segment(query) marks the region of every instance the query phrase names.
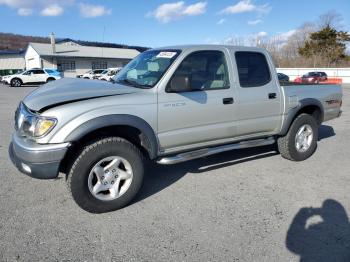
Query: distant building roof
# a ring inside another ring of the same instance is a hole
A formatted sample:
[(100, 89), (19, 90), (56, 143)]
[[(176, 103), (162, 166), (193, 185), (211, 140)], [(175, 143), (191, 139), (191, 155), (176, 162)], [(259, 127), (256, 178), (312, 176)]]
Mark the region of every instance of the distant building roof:
[[(111, 48), (107, 47), (85, 46), (79, 44), (75, 45), (68, 45), (62, 44), (69, 41), (64, 42), (56, 44), (56, 52), (54, 53), (52, 52), (52, 48), (51, 44), (37, 43), (29, 43), (40, 56), (44, 56), (67, 57), (76, 57), (107, 58), (132, 59), (140, 53), (140, 52), (135, 49), (125, 48)], [(76, 43), (76, 41), (70, 41)]]
[(16, 54), (20, 55), (24, 54), (25, 50), (0, 50), (0, 55), (16, 55)]
[(148, 47), (136, 46), (132, 46), (120, 44), (111, 43), (97, 42), (86, 41), (70, 39), (71, 38), (63, 38), (65, 39), (60, 39), (55, 42), (58, 44), (60, 44), (69, 43), (69, 42), (84, 46), (106, 47), (109, 48), (120, 48), (135, 49), (141, 52), (145, 51), (149, 49)]

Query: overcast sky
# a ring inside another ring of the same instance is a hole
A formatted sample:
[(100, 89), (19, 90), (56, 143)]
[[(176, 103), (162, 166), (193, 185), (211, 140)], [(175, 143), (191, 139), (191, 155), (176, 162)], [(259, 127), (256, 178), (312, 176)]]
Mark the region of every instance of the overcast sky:
[(350, 30), (350, 0), (265, 0), (219, 0), (196, 1), (122, 0), (109, 0), (103, 1), (81, 0), (0, 0), (0, 31), (14, 33), (37, 36), (48, 36), (50, 32), (54, 32), (57, 37), (96, 41), (100, 41), (153, 47), (177, 44), (216, 43), (222, 43), (231, 37), (242, 37), (256, 35), (263, 37), (271, 37), (277, 35), (286, 37), (304, 22), (317, 20), (318, 16), (330, 10), (335, 10), (343, 16), (343, 30)]

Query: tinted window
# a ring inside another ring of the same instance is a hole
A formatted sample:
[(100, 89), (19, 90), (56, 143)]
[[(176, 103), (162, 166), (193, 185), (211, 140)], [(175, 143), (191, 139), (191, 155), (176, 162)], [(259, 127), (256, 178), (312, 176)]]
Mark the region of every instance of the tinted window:
[(32, 71), (34, 70), (29, 70), (25, 72), (24, 71), (23, 75), (29, 75), (34, 72)]
[(235, 55), (237, 66), (239, 76), (239, 80), (241, 87), (255, 87), (262, 86), (270, 82), (271, 78), (268, 64), (265, 55), (261, 53), (255, 52), (236, 52)]
[(92, 69), (107, 69), (107, 62), (105, 61), (93, 61), (92, 64)]
[(42, 70), (33, 70), (33, 73), (36, 74), (44, 74), (46, 73)]
[(189, 55), (182, 61), (180, 65), (174, 73), (173, 77), (187, 77), (189, 84), (188, 90), (183, 91), (207, 90), (211, 90), (229, 88), (229, 79), (226, 61), (224, 53), (220, 51), (199, 51), (193, 53)]
[(58, 71), (62, 72), (67, 71), (75, 71), (76, 69), (75, 61), (63, 60), (59, 60), (57, 63), (57, 67)]

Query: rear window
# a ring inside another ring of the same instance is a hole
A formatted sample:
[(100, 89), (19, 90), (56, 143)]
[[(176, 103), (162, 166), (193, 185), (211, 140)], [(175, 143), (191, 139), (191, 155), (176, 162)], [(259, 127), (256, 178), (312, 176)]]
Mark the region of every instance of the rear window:
[(242, 87), (257, 87), (265, 85), (271, 81), (271, 77), (269, 67), (266, 58), (264, 54), (257, 52), (253, 52), (241, 51), (235, 53), (240, 85)]

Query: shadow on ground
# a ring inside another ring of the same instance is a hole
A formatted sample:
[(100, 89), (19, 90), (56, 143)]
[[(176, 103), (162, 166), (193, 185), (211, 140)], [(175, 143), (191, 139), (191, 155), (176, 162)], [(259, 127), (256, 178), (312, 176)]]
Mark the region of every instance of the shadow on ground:
[[(277, 146), (275, 145), (230, 151), (207, 157), (194, 160), (173, 165), (159, 165), (155, 164), (150, 166), (144, 179), (143, 186), (139, 194), (133, 202), (135, 203), (155, 194), (171, 185), (180, 179), (188, 173), (198, 173), (198, 174), (216, 169), (218, 169), (237, 164), (268, 157), (278, 154)], [(321, 125), (319, 129), (319, 141), (335, 135), (333, 128), (326, 125)]]
[(294, 218), (287, 233), (286, 244), (287, 248), (292, 252), (300, 256), (300, 261), (305, 262), (350, 262), (350, 226), (348, 216), (343, 206), (338, 201), (330, 199), (326, 199), (323, 203), (322, 207), (318, 208), (307, 207), (301, 208)]
[(319, 138), (318, 140), (320, 141), (336, 135), (334, 131), (333, 127), (326, 125), (321, 125), (319, 128)]
[(198, 174), (212, 170), (222, 168), (236, 164), (272, 156), (278, 154), (273, 146), (264, 147), (232, 151), (222, 153), (208, 157), (189, 161), (173, 165), (159, 165), (155, 164), (150, 166), (144, 179), (143, 187), (134, 202), (137, 202), (146, 198), (162, 190), (176, 182), (188, 173), (198, 173)]

